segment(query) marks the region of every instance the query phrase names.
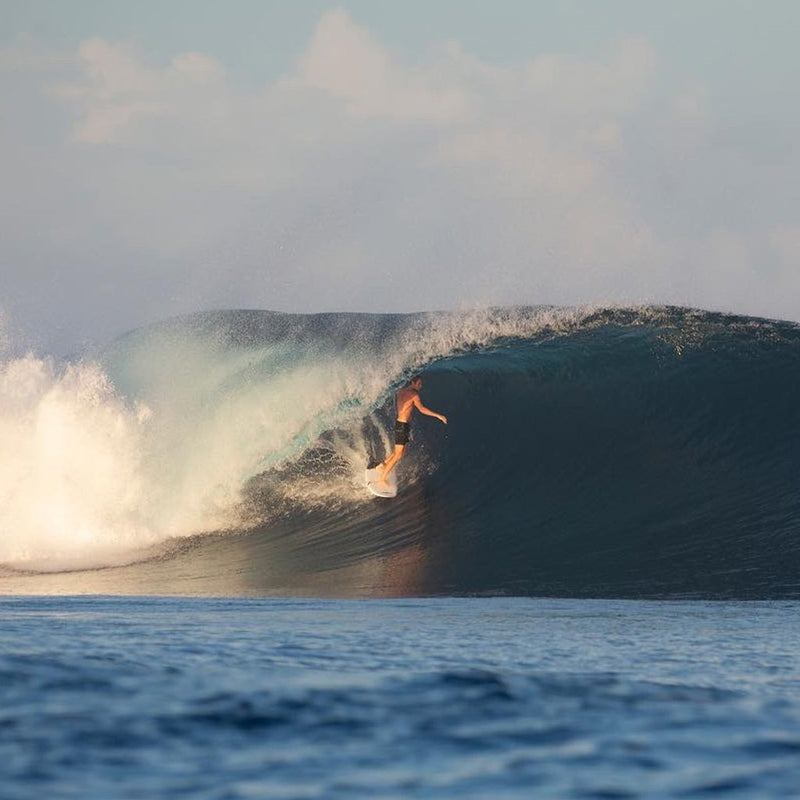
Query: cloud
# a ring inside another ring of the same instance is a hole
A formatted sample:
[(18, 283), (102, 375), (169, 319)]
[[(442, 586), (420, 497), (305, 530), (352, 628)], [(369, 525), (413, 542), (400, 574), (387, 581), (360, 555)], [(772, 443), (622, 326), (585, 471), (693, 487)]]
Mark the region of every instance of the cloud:
[(407, 69), (398, 64), (367, 29), (354, 23), (343, 9), (326, 13), (318, 24), (310, 45), (300, 61), (295, 85), (321, 90), (346, 103), (348, 111), (356, 115), (387, 117), (402, 120), (420, 120), (430, 122), (445, 122), (463, 117), (468, 111), (467, 95), (458, 87), (443, 85), (431, 71)]
[(524, 70), (527, 85), (532, 94), (553, 113), (573, 118), (595, 118), (599, 115), (616, 114), (630, 110), (640, 99), (648, 87), (656, 62), (654, 48), (645, 38), (630, 38), (620, 42), (608, 63), (590, 62), (562, 55), (543, 55), (532, 60)]
[(179, 118), (186, 114), (192, 115), (206, 92), (224, 90), (224, 71), (217, 61), (200, 53), (187, 53), (174, 57), (166, 68), (156, 69), (143, 65), (132, 46), (93, 38), (79, 45), (77, 56), (82, 79), (56, 87), (55, 94), (73, 107), (80, 117), (73, 132), (77, 141), (96, 143), (110, 143), (128, 140), (137, 121), (144, 117)]
[[(23, 94), (30, 111), (3, 134), (0, 160), (12, 180), (4, 184), (0, 292), (25, 315), (74, 337), (103, 335), (162, 316), (212, 306), (257, 306), (303, 311), (334, 309), (401, 311), (473, 303), (565, 303), (604, 300), (675, 302), (800, 318), (792, 196), (800, 165), (791, 147), (767, 171), (760, 165), (770, 141), (721, 141), (712, 101), (698, 80), (665, 92), (658, 55), (645, 38), (621, 39), (595, 59), (540, 52), (521, 64), (500, 65), (480, 60), (455, 42), (444, 42), (410, 64), (342, 10), (325, 13), (296, 62), (279, 80), (254, 90), (235, 84), (218, 61), (202, 53), (179, 54), (163, 65), (148, 64), (133, 44), (88, 39), (72, 54), (0, 52), (8, 81), (32, 80), (39, 90)], [(34, 130), (34, 122), (60, 113), (66, 118)], [(46, 131), (49, 141), (33, 150), (30, 139)]]

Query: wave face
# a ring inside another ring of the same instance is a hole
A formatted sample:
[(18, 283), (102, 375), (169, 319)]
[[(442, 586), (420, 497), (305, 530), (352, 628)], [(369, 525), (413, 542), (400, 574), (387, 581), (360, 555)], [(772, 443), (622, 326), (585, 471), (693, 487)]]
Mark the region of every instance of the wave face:
[[(29, 357), (3, 366), (0, 431), (14, 434), (18, 463), (0, 471), (2, 591), (96, 591), (220, 593), (406, 594), (471, 593), (588, 596), (794, 598), (800, 594), (800, 328), (792, 324), (672, 308), (565, 310), (540, 308), (425, 315), (288, 315), (265, 312), (223, 312), (195, 315), (130, 334), (105, 351), (62, 368)], [(417, 370), (424, 373), (423, 401), (451, 418), (448, 426), (417, 417), (411, 445), (399, 469), (400, 495), (392, 502), (366, 496), (362, 483), (365, 462), (385, 455), (393, 414), (391, 397), (399, 384)], [(84, 566), (115, 568), (75, 573)]]

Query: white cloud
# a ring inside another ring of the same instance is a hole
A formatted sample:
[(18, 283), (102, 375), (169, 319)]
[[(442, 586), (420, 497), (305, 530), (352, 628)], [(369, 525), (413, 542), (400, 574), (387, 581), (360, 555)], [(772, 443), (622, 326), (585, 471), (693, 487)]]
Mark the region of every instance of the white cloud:
[(179, 117), (193, 114), (203, 106), (204, 95), (210, 91), (225, 92), (223, 68), (217, 61), (199, 53), (187, 53), (174, 57), (166, 68), (156, 69), (143, 65), (133, 46), (93, 38), (82, 43), (77, 53), (81, 79), (56, 87), (55, 94), (73, 106), (80, 116), (74, 131), (75, 139), (82, 142), (105, 143), (125, 141), (137, 121), (144, 117)]
[(648, 87), (655, 65), (655, 53), (650, 43), (645, 39), (636, 38), (623, 40), (610, 60), (605, 63), (589, 62), (562, 55), (543, 55), (532, 60), (525, 70), (526, 84), (543, 106), (552, 112), (572, 117), (595, 117), (601, 114), (617, 114), (631, 109)]
[(346, 103), (349, 111), (357, 115), (390, 117), (401, 120), (450, 121), (464, 116), (468, 109), (467, 97), (460, 87), (442, 85), (430, 71), (408, 69), (400, 65), (367, 29), (354, 23), (346, 12), (340, 9), (325, 14), (319, 22), (309, 47), (301, 59), (296, 80), (302, 86), (324, 91)]

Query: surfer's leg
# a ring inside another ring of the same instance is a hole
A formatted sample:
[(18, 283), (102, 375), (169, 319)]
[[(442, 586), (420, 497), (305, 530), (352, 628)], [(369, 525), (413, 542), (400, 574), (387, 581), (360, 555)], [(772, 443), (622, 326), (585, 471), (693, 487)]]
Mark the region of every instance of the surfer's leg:
[(387, 478), (403, 455), (405, 447), (404, 445), (395, 445), (393, 454), (383, 463), (383, 467), (380, 479), (378, 485), (383, 488), (388, 487)]

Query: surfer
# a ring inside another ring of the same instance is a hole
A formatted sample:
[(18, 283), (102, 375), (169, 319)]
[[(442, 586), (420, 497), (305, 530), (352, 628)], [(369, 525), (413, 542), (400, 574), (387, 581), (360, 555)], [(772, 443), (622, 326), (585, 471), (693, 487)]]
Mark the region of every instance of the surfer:
[(419, 395), (423, 384), (421, 376), (413, 376), (407, 385), (398, 390), (396, 400), (397, 416), (395, 426), (395, 443), (394, 450), (390, 457), (381, 464), (382, 470), (378, 486), (384, 489), (388, 488), (387, 478), (402, 457), (410, 436), (411, 417), (415, 408), (421, 413), (439, 419), (442, 423), (447, 424), (447, 418), (443, 415), (426, 408), (422, 403)]

